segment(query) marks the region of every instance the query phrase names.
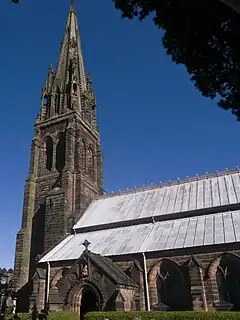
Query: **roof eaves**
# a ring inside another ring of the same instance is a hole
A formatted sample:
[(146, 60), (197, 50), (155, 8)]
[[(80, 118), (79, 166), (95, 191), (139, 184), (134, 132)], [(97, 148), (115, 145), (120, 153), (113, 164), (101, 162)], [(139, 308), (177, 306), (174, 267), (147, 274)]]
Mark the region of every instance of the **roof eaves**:
[(140, 192), (152, 190), (165, 187), (177, 185), (202, 180), (204, 180), (221, 176), (228, 175), (236, 173), (240, 173), (240, 169), (236, 167), (236, 169), (229, 170), (217, 171), (214, 173), (207, 173), (203, 175), (198, 175), (190, 177), (183, 179), (179, 179), (167, 182), (161, 182), (160, 184), (156, 185), (149, 186), (136, 188), (133, 188), (122, 191), (111, 193), (107, 193), (97, 197), (96, 200), (110, 198), (123, 195), (131, 194)]

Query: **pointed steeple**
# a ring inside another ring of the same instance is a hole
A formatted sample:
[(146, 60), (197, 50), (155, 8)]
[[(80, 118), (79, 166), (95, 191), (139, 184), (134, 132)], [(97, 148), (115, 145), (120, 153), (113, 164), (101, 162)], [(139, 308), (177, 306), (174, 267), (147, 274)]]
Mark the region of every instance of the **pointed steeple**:
[(45, 85), (42, 90), (42, 96), (41, 121), (66, 113), (72, 110), (78, 112), (86, 122), (96, 129), (96, 103), (92, 87), (92, 82), (90, 76), (86, 77), (80, 38), (80, 34), (74, 0), (72, 0), (67, 18), (63, 39), (61, 43), (60, 54), (56, 71), (50, 66), (47, 79)]
[(81, 94), (87, 90), (86, 82), (86, 78), (82, 52), (80, 40), (80, 34), (79, 30), (77, 17), (76, 12), (74, 6), (74, 1), (72, 0), (70, 8), (67, 19), (66, 27), (61, 47), (59, 60), (55, 79), (56, 85), (60, 90), (62, 96), (61, 99), (61, 107), (69, 109), (74, 109), (79, 108), (79, 111), (81, 111)]

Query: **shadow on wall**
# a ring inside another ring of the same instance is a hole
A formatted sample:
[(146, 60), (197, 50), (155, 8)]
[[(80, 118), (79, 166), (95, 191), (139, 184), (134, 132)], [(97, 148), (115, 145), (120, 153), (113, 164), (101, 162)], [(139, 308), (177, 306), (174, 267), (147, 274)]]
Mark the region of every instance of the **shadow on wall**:
[(29, 301), (32, 290), (32, 282), (33, 281), (29, 282), (20, 289), (17, 293), (17, 299), (16, 312), (18, 313), (22, 313), (29, 312)]
[(37, 257), (43, 253), (44, 249), (44, 234), (45, 220), (46, 206), (46, 202), (42, 203), (39, 208), (36, 212), (32, 220), (32, 231), (31, 246), (30, 275), (30, 279), (31, 279), (35, 272), (36, 266), (37, 260), (36, 262)]

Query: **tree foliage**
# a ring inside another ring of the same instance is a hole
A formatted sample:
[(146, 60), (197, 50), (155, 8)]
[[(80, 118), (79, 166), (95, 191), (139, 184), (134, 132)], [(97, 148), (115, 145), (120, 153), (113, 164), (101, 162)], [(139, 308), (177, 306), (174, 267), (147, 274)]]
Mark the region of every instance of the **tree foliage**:
[(162, 42), (167, 54), (171, 56), (173, 61), (177, 64), (184, 64), (196, 88), (200, 91), (203, 96), (213, 99), (219, 97), (218, 105), (226, 109), (231, 109), (233, 114), (240, 120), (240, 15), (230, 8), (218, 0), (144, 0), (113, 0), (116, 8), (122, 10), (122, 17), (131, 19), (136, 18), (142, 20), (148, 16), (153, 15), (153, 19), (156, 26), (164, 31)]
[(13, 273), (13, 269), (11, 268), (7, 270), (6, 268), (0, 268), (0, 275), (3, 274), (9, 273)]

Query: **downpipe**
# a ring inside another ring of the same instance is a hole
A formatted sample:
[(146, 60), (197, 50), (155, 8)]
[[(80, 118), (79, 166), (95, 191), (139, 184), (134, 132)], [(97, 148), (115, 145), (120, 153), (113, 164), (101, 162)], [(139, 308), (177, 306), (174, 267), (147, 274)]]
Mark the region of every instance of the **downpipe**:
[(146, 258), (145, 253), (142, 253), (143, 260), (143, 264), (144, 280), (145, 296), (146, 311), (150, 311), (150, 300), (149, 293), (148, 280), (147, 269)]
[(46, 293), (45, 308), (47, 310), (49, 310), (49, 300), (50, 284), (50, 270), (51, 272), (50, 262), (47, 262), (47, 270), (46, 285)]

